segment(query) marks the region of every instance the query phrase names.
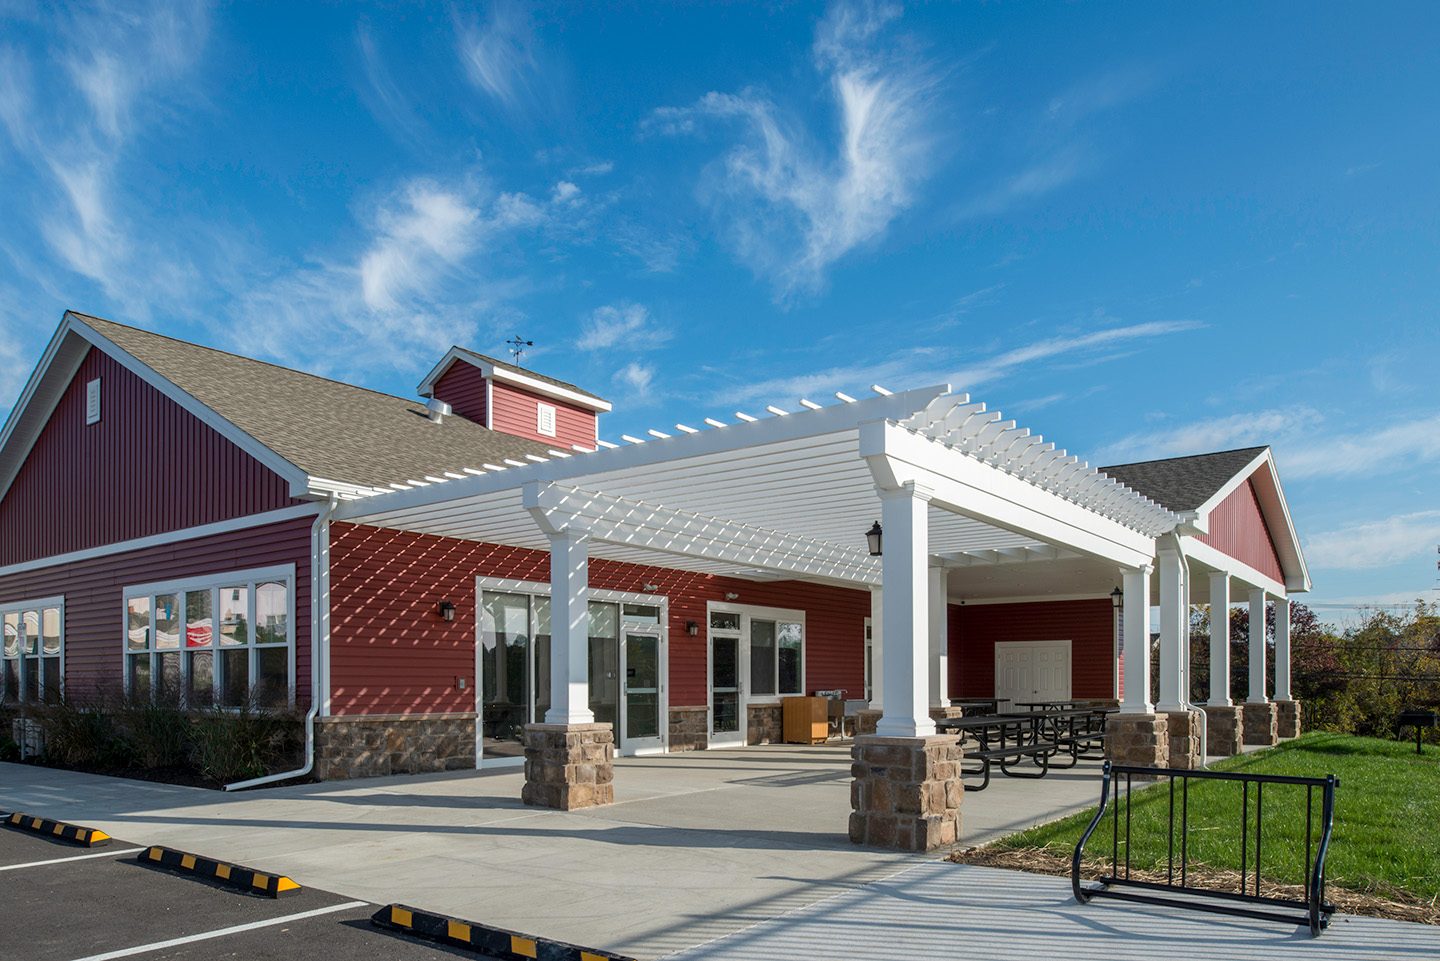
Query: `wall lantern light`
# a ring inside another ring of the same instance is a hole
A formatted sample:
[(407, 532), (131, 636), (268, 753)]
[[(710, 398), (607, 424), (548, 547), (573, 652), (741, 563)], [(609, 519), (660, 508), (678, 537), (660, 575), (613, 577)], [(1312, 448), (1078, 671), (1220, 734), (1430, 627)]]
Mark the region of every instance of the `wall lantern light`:
[(698, 636), (699, 630), (699, 626), (697, 622), (693, 620), (686, 621), (685, 628), (686, 634), (690, 636)]
[(725, 601), (733, 601), (738, 600), (740, 595), (734, 592), (728, 592), (724, 594)]
[(650, 583), (645, 583), (641, 585), (643, 591), (650, 593), (655, 593), (659, 588), (658, 584)]
[(883, 532), (880, 522), (875, 521), (865, 535), (868, 543), (868, 548), (870, 556), (882, 556), (883, 552), (882, 546)]
[(449, 599), (440, 601), (437, 607), (437, 612), (441, 619), (447, 622), (452, 622), (455, 617), (455, 606)]
[(1123, 592), (1121, 588), (1117, 586), (1110, 594), (1112, 602), (1112, 608), (1117, 611), (1121, 609), (1123, 605)]

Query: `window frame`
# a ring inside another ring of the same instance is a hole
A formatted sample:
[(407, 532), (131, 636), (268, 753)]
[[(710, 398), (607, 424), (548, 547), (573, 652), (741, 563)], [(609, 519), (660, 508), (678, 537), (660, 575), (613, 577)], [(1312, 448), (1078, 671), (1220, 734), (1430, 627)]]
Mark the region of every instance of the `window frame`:
[[(708, 601), (706, 611), (707, 632), (717, 636), (739, 637), (743, 646), (743, 660), (744, 702), (746, 706), (780, 704), (785, 697), (804, 696), (807, 689), (808, 645), (808, 630), (805, 610), (780, 608), (721, 601)], [(752, 640), (751, 621), (755, 619), (774, 622), (776, 626), (774, 649), (774, 672), (776, 692), (772, 694), (757, 694), (752, 690), (751, 675)], [(800, 661), (798, 675), (799, 690), (794, 692), (779, 691), (780, 679), (781, 624), (796, 623), (801, 629)], [(711, 627), (711, 613), (736, 613), (740, 619), (739, 630)], [(708, 675), (707, 666), (707, 686), (714, 686)]]
[[(35, 658), (40, 662), (41, 675), (36, 684), (38, 704), (44, 704), (45, 660), (58, 662), (59, 679), (58, 692), (62, 701), (65, 694), (66, 621), (65, 616), (65, 595), (57, 595), (43, 598), (0, 603), (0, 625), (6, 615), (13, 613), (19, 615), (19, 622), (23, 630), (25, 611), (36, 611), (39, 618), (40, 632), (37, 641)], [(59, 627), (60, 647), (58, 656), (45, 656), (44, 651), (44, 610), (59, 608)], [(20, 665), (17, 674), (18, 683), (16, 704), (23, 705), (30, 703), (27, 698), (27, 660), (22, 644), (13, 658), (3, 654), (3, 638), (0, 638), (0, 661), (14, 660)], [(3, 684), (0, 684), (0, 704), (7, 704), (4, 695)]]
[[(297, 566), (292, 564), (197, 575), (122, 587), (120, 602), (120, 645), (122, 689), (130, 696), (130, 658), (141, 656), (142, 652), (128, 649), (129, 603), (134, 598), (149, 598), (149, 640), (144, 653), (150, 660), (150, 697), (153, 702), (159, 688), (157, 681), (158, 656), (172, 651), (158, 648), (156, 596), (174, 595), (178, 598), (179, 644), (172, 652), (180, 655), (179, 702), (182, 709), (189, 709), (188, 694), (191, 652), (212, 651), (212, 699), (206, 709), (239, 710), (238, 705), (222, 705), (223, 677), (219, 655), (224, 650), (245, 650), (247, 654), (247, 694), (253, 694), (257, 680), (259, 650), (284, 648), (287, 652), (286, 707), (291, 710), (296, 706), (298, 665)], [(257, 644), (257, 586), (272, 581), (282, 582), (286, 588), (287, 638), (285, 644)], [(224, 588), (242, 586), (248, 591), (245, 603), (249, 635), (244, 646), (222, 647), (219, 642), (219, 591)], [(207, 590), (211, 593), (211, 639), (208, 647), (189, 647), (187, 636), (187, 594)]]

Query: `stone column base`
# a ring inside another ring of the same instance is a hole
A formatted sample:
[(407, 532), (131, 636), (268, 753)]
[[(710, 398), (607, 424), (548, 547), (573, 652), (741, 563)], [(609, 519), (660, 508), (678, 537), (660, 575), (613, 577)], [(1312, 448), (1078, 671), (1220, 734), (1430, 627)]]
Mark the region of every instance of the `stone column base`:
[(1301, 723), (1302, 719), (1301, 702), (1291, 700), (1275, 702), (1277, 722), (1277, 737), (1282, 738), (1294, 738), (1300, 736), (1302, 729)]
[(1244, 726), (1242, 717), (1243, 709), (1238, 705), (1207, 705), (1202, 708), (1207, 716), (1207, 753), (1216, 756), (1233, 756), (1242, 752)]
[(852, 843), (910, 851), (929, 851), (958, 842), (963, 789), (960, 766), (963, 751), (954, 736), (902, 737), (882, 737), (866, 735), (858, 737), (852, 749), (851, 815), (849, 821), (849, 835)]
[(1169, 755), (1168, 766), (1174, 769), (1194, 770), (1200, 767), (1202, 762), (1200, 711), (1168, 712)]
[(874, 735), (879, 721), (882, 716), (883, 711), (866, 709), (856, 712), (856, 736), (867, 735)]
[(1274, 702), (1253, 703), (1248, 702), (1243, 705), (1243, 740), (1246, 745), (1272, 746), (1278, 743), (1277, 724), (1277, 708)]
[(522, 789), (522, 800), (525, 804), (567, 810), (610, 804), (613, 800), (613, 733), (611, 724), (540, 724), (525, 726), (525, 783)]
[(1108, 717), (1106, 727), (1106, 758), (1119, 765), (1159, 767), (1168, 767), (1170, 750), (1169, 715), (1161, 713), (1149, 714), (1113, 714)]
[(950, 706), (932, 706), (930, 709), (930, 715), (933, 720), (937, 721), (962, 718), (964, 709), (960, 707)]

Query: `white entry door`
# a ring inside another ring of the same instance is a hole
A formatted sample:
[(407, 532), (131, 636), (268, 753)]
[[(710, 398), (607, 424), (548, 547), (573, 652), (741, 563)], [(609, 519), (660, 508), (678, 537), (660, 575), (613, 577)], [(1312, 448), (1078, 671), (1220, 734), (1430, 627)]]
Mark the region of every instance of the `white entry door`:
[(1055, 641), (999, 642), (995, 643), (995, 695), (997, 699), (1013, 702), (1060, 701), (1071, 699), (1071, 642), (1067, 640)]

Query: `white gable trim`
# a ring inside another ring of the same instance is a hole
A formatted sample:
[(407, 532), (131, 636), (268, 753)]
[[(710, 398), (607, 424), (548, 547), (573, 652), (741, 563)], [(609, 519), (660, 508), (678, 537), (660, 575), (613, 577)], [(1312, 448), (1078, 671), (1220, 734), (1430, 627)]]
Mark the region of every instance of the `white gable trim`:
[(1250, 477), (1259, 467), (1270, 459), (1270, 451), (1268, 447), (1239, 471), (1200, 506), (1185, 515), (1188, 519), (1193, 517), (1193, 524), (1203, 533), (1209, 533), (1208, 526), (1209, 515), (1216, 507), (1248, 481)]
[[(533, 393), (574, 404), (599, 413), (611, 412), (611, 404), (593, 395), (559, 386), (512, 369), (490, 363), (471, 353), (453, 346), (441, 360), (423, 379), (416, 390), (420, 396), (428, 397), (432, 395), (435, 384), (455, 361), (462, 361), (480, 370), (487, 380), (487, 401), (490, 399), (489, 382), (498, 381), (513, 384)], [(487, 402), (487, 426), (490, 420), (489, 406)]]
[[(1285, 588), (1294, 593), (1308, 592), (1312, 586), (1296, 529), (1282, 489), (1271, 449), (1267, 447), (1198, 508), (1183, 515), (1188, 525), (1204, 535), (1210, 533), (1209, 515), (1223, 502), (1243, 485), (1256, 479), (1256, 496), (1265, 522), (1275, 543), (1276, 552), (1286, 576)], [(1266, 579), (1271, 586), (1276, 582)]]
[[(68, 340), (69, 328), (63, 321), (47, 345), (38, 364), (11, 409), (0, 436), (0, 500), (5, 496), (45, 426), (49, 422), (58, 403), (83, 360), (88, 348), (77, 340)], [(52, 369), (59, 383), (47, 382), (47, 375)]]

